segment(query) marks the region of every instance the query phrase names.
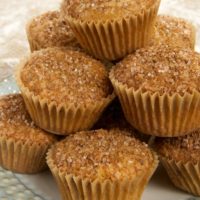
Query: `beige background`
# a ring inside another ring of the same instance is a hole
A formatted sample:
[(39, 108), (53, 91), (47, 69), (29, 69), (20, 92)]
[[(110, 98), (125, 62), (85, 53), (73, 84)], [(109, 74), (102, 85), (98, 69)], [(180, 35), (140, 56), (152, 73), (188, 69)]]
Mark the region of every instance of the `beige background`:
[[(25, 28), (24, 28), (27, 21), (31, 18), (47, 10), (54, 10), (59, 8), (60, 0), (0, 0), (0, 81), (7, 76), (12, 73), (12, 66), (16, 65), (20, 58), (29, 53), (28, 44), (26, 39)], [(198, 31), (198, 38), (197, 43), (200, 47), (200, 0), (162, 0), (160, 11), (160, 13), (165, 13), (186, 18), (193, 22), (196, 26)]]

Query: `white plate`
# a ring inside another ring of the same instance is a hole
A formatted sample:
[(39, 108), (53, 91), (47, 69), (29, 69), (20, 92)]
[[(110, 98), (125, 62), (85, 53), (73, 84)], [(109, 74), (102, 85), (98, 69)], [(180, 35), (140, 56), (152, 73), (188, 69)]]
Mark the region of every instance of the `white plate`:
[[(162, 167), (160, 167), (156, 172), (149, 184), (145, 190), (143, 195), (142, 200), (200, 200), (200, 198), (196, 198), (190, 195), (175, 188), (171, 183), (167, 176), (167, 175)], [(31, 175), (26, 176), (24, 175), (17, 175), (17, 179), (18, 178), (33, 191), (37, 191), (40, 196), (47, 200), (60, 200), (59, 192), (58, 191), (54, 181), (50, 173), (50, 172), (40, 174), (36, 175), (29, 176)]]
[[(0, 168), (0, 200), (61, 200), (56, 184), (50, 172), (46, 172), (35, 175), (25, 175), (15, 174)], [(171, 183), (167, 176), (167, 175), (162, 167), (159, 167), (152, 179), (145, 190), (143, 195), (142, 200), (200, 200), (200, 198), (194, 197), (174, 187)]]
[[(61, 199), (56, 185), (54, 180), (50, 172), (46, 172), (35, 175), (25, 175), (15, 174), (0, 168), (0, 200), (59, 200)], [(167, 175), (162, 167), (159, 167), (149, 184), (145, 190), (143, 195), (142, 200), (200, 200), (200, 198), (193, 197), (193, 196), (186, 193), (174, 187), (169, 180)], [(0, 84), (0, 94), (15, 93), (19, 90), (18, 89), (12, 76), (8, 78), (3, 80)]]

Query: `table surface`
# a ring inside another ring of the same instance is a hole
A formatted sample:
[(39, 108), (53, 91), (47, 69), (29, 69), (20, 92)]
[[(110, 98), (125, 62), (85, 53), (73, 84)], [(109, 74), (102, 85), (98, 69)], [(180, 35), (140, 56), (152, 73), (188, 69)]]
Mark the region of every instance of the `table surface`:
[[(22, 57), (29, 53), (29, 49), (24, 27), (27, 21), (33, 17), (47, 10), (54, 10), (59, 8), (60, 0), (45, 0), (41, 1), (37, 0), (0, 0), (0, 94), (12, 92), (16, 92), (17, 88), (12, 77), (13, 72), (16, 65)], [(16, 175), (0, 168), (0, 200), (17, 200), (27, 199), (26, 197), (30, 197), (29, 199), (39, 200), (46, 199), (57, 200), (59, 199), (58, 194), (54, 188), (56, 188), (51, 176), (47, 172), (41, 175), (33, 176), (28, 176)], [(189, 19), (197, 28), (197, 44), (196, 49), (200, 51), (200, 0), (162, 0), (160, 11), (160, 13), (168, 14)], [(166, 174), (163, 175), (158, 171), (148, 187), (145, 191), (143, 199), (154, 200), (160, 200), (161, 195), (163, 200), (169, 200), (173, 199), (180, 200), (197, 200), (197, 199), (178, 190), (175, 190), (167, 178)], [(37, 191), (37, 194), (34, 192)]]

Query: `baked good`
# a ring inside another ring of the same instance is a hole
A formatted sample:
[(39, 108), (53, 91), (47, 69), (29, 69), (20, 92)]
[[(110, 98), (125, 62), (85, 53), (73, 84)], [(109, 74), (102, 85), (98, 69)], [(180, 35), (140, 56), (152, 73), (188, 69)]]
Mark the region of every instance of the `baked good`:
[(100, 62), (91, 58), (91, 57), (82, 52), (61, 48), (48, 48), (32, 54), (26, 59), (21, 62), (17, 70), (16, 79), (25, 100), (27, 108), (34, 122), (40, 127), (52, 133), (65, 135), (71, 133), (81, 130), (85, 130), (91, 128), (98, 119), (108, 104), (112, 101), (114, 97), (112, 89), (105, 66)]
[(150, 141), (151, 143), (151, 137), (140, 132), (133, 128), (127, 121), (125, 117), (119, 101), (117, 98), (106, 108), (106, 109), (100, 118), (92, 129), (96, 130), (99, 129), (104, 129), (108, 130), (113, 129), (119, 129), (123, 131), (127, 131), (128, 132), (136, 138), (149, 144)]
[(99, 199), (103, 200), (106, 199), (110, 200), (115, 199), (123, 200), (132, 199), (139, 200), (143, 191), (151, 176), (155, 170), (158, 164), (157, 155), (147, 147), (147, 145), (132, 137), (127, 132), (116, 129), (107, 131), (103, 129), (92, 131), (84, 131), (71, 135), (64, 140), (52, 147), (49, 151), (47, 157), (47, 162), (56, 180), (63, 198), (67, 200), (70, 196), (73, 199), (84, 199)]
[(117, 0), (119, 1), (109, 0), (104, 1), (100, 0), (64, 0), (61, 7), (61, 13), (63, 17), (70, 25), (75, 35), (81, 46), (97, 58), (111, 60), (118, 60), (137, 49), (148, 45), (152, 36), (155, 23), (160, 2), (160, 0)]
[(200, 152), (200, 129), (188, 135), (176, 138), (168, 138), (164, 139), (160, 138), (156, 140), (155, 145), (155, 150), (159, 153), (161, 161), (167, 172), (171, 180), (175, 186), (196, 196), (200, 196), (200, 160), (199, 156)]
[(111, 129), (115, 128), (124, 129), (133, 129), (132, 127), (126, 120), (123, 113), (119, 100), (116, 98), (106, 109), (100, 118), (95, 125), (93, 129)]
[(0, 164), (3, 168), (19, 173), (37, 173), (47, 168), (46, 161), (45, 159), (48, 148), (58, 140), (55, 136), (51, 135), (36, 127), (27, 112), (25, 106), (22, 96), (19, 94), (9, 94), (11, 95), (0, 96)]
[(188, 21), (184, 19), (171, 16), (163, 15), (159, 15), (157, 18), (155, 27), (155, 31), (154, 36), (150, 45), (162, 45), (164, 44), (172, 46), (178, 46), (184, 48), (189, 48), (194, 49), (195, 45), (196, 35), (196, 30), (193, 24)]
[(148, 47), (138, 50), (133, 54), (128, 56), (113, 68), (110, 73), (110, 78), (116, 93), (119, 98), (124, 111), (125, 117), (132, 126), (142, 132), (148, 134), (163, 137), (169, 137), (185, 135), (199, 128), (200, 120), (200, 113), (198, 112), (200, 108), (200, 81), (199, 77), (200, 73), (200, 55), (192, 50), (190, 49), (184, 49), (177, 47), (173, 47), (166, 45)]
[(42, 14), (36, 17), (35, 17), (28, 22), (26, 28), (27, 36), (30, 46), (31, 51), (33, 52), (33, 51), (42, 49), (50, 47), (59, 47), (74, 46), (78, 46), (78, 43), (73, 33), (73, 32), (67, 23), (61, 19), (59, 11), (49, 11), (47, 12)]

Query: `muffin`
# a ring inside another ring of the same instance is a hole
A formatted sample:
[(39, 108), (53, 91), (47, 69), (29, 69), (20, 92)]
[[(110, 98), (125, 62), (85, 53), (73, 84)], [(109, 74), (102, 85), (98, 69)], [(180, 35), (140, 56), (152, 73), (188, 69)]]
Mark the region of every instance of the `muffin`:
[(77, 131), (90, 129), (98, 119), (107, 106), (114, 98), (112, 86), (109, 80), (107, 71), (102, 63), (81, 52), (63, 48), (47, 48), (33, 53), (26, 59), (21, 62), (17, 70), (16, 79), (25, 101), (26, 105), (31, 117), (36, 124), (43, 129), (52, 133), (63, 135), (66, 135)]
[(171, 16), (160, 15), (157, 19), (155, 27), (155, 34), (150, 45), (159, 45), (166, 44), (172, 46), (178, 46), (184, 48), (189, 48), (194, 49), (195, 45), (196, 35), (196, 31), (194, 26), (189, 22), (183, 19)]
[(93, 128), (94, 129), (111, 129), (115, 128), (124, 129), (134, 129), (130, 125), (126, 120), (124, 116), (123, 111), (122, 111), (120, 103), (118, 99), (115, 99), (106, 109), (102, 115)]
[(117, 0), (119, 1), (109, 0), (104, 1), (100, 0), (64, 0), (61, 7), (61, 15), (71, 27), (78, 41), (84, 49), (85, 49), (98, 59), (117, 60), (139, 48), (146, 46), (151, 40), (159, 6), (161, 0)]
[(200, 152), (200, 130), (198, 130), (189, 135), (176, 138), (172, 138), (162, 139), (160, 138), (156, 140), (155, 147), (160, 156), (161, 161), (167, 172), (171, 180), (175, 186), (183, 190), (193, 194), (193, 195), (200, 196), (200, 156), (199, 158)]
[(119, 98), (126, 118), (133, 127), (144, 133), (151, 135), (163, 137), (169, 137), (185, 135), (199, 128), (200, 126), (200, 115), (199, 111), (200, 107), (200, 55), (192, 50), (190, 49), (184, 49), (177, 47), (171, 47), (167, 45), (162, 45), (145, 48), (138, 50), (133, 54), (128, 56), (111, 70), (110, 74), (110, 78), (116, 93)]
[(142, 133), (141, 133), (132, 127), (126, 120), (123, 113), (120, 103), (118, 99), (115, 99), (106, 109), (102, 115), (93, 128), (94, 129), (104, 129), (108, 130), (113, 129), (118, 129), (129, 132), (131, 134), (136, 138), (149, 144), (150, 141), (151, 143), (151, 137)]
[(154, 172), (158, 164), (157, 155), (143, 143), (133, 137), (130, 137), (126, 132), (115, 129), (108, 131), (101, 129), (100, 130), (80, 132), (73, 135), (71, 135), (64, 140), (52, 147), (47, 154), (47, 163), (55, 178), (63, 198), (64, 200), (73, 199), (73, 200), (80, 199), (98, 199), (105, 200), (103, 199), (111, 200), (115, 199), (122, 200), (126, 200), (130, 199), (139, 200), (147, 183)]
[(71, 29), (67, 23), (61, 19), (59, 11), (50, 11), (34, 18), (29, 22), (28, 23), (26, 28), (27, 36), (30, 46), (31, 51), (33, 52), (33, 51), (42, 49), (50, 47), (54, 47), (73, 46), (78, 46), (78, 43)]
[(45, 159), (48, 148), (57, 141), (56, 137), (47, 133), (36, 127), (26, 111), (24, 102), (22, 96), (19, 94), (9, 94), (11, 95), (1, 96), (0, 99), (0, 164), (3, 168), (19, 173), (37, 173), (47, 168), (46, 161)]

